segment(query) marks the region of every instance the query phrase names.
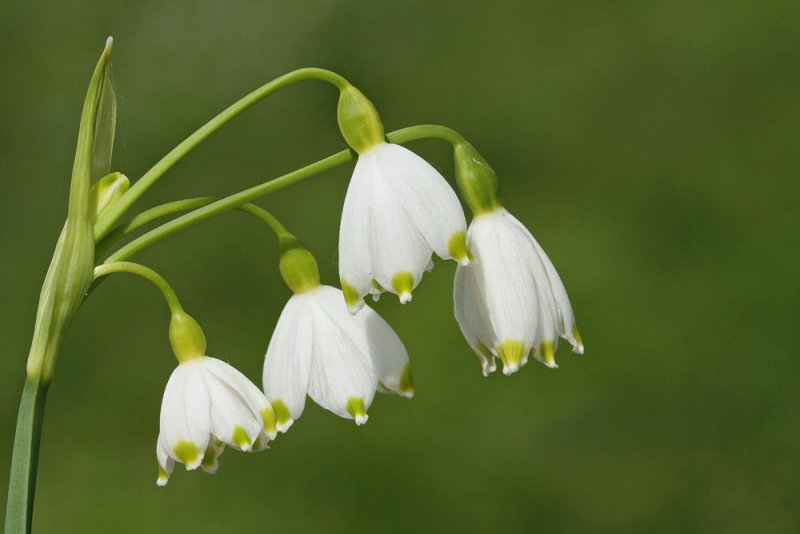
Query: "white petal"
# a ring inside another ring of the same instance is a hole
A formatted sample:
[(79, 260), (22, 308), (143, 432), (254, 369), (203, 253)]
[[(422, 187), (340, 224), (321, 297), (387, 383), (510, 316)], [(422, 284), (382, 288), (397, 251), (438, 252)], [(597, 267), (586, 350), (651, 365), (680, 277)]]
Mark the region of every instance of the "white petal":
[(173, 471), (174, 465), (174, 460), (169, 455), (165, 447), (164, 446), (160, 434), (157, 439), (156, 453), (159, 466), (159, 473), (157, 481), (157, 485), (164, 486), (167, 484), (169, 478)]
[(208, 388), (211, 401), (211, 414), (212, 430), (215, 437), (228, 445), (241, 450), (250, 450), (252, 444), (259, 436), (263, 428), (263, 423), (260, 413), (252, 410), (243, 397), (233, 388), (215, 374), (210, 368), (206, 367)]
[(527, 350), (532, 346), (538, 324), (538, 316), (536, 302), (536, 288), (529, 269), (529, 245), (520, 239), (516, 231), (511, 233), (501, 213), (503, 209), (495, 212), (479, 216), (472, 223), (469, 243), (475, 258), (475, 276), (486, 302), (489, 317), (499, 345), (508, 339), (523, 342)]
[(451, 258), (449, 248), (451, 236), (459, 232), (463, 235), (467, 227), (462, 208), (454, 191), (437, 170), (421, 157), (402, 146), (394, 144), (386, 144), (380, 148), (379, 156), (384, 178), (402, 208), (432, 249), (441, 257), (446, 259)]
[(454, 302), (455, 318), (465, 338), (480, 360), (484, 377), (496, 370), (495, 357), (492, 351), (500, 342), (495, 333), (489, 317), (486, 302), (476, 274), (480, 270), (478, 263), (474, 262), (467, 266), (459, 265), (456, 270), (454, 285)]
[(182, 459), (176, 451), (176, 447), (185, 442), (195, 446), (198, 454), (192, 456), (186, 469), (194, 469), (199, 466), (211, 435), (211, 424), (209, 414), (209, 399), (207, 386), (200, 358), (181, 364), (174, 370), (166, 386), (162, 403), (160, 421), (160, 430), (164, 447), (170, 456), (177, 461), (187, 460), (186, 454)]
[(407, 352), (401, 340), (388, 323), (373, 310), (369, 306), (364, 306), (355, 317), (363, 327), (368, 347), (368, 351), (372, 366), (380, 385), (387, 390), (409, 398), (413, 397), (414, 392), (410, 369), (410, 364)]
[[(280, 316), (266, 354), (263, 375), (264, 390), (266, 397), (273, 405), (279, 431), (284, 432), (290, 427), (294, 420), (302, 416), (308, 387), (312, 353), (312, 336), (313, 320), (311, 311), (313, 303), (309, 293), (295, 295), (290, 298)], [(288, 409), (289, 417), (285, 420), (279, 402)]]
[[(371, 158), (373, 151), (362, 157), (371, 168), (370, 183), (369, 240), (372, 277), (385, 289), (401, 296), (406, 301), (410, 299), (411, 291), (420, 281), (431, 256), (432, 249), (402, 206), (389, 182), (395, 176), (385, 176), (387, 170), (378, 158)], [(401, 273), (409, 273), (413, 281), (410, 287), (400, 288), (395, 277)]]
[[(271, 405), (261, 390), (239, 371), (230, 365), (222, 361), (215, 358), (208, 358), (206, 369), (227, 385), (233, 391), (245, 402), (252, 415), (263, 422), (265, 417), (273, 418)], [(267, 429), (271, 434), (275, 429)], [(273, 433), (270, 437), (272, 439), (275, 437)]]
[(311, 398), (323, 407), (342, 417), (353, 419), (359, 424), (366, 422), (366, 411), (371, 403), (377, 384), (377, 379), (363, 351), (364, 337), (358, 335), (358, 322), (339, 305), (330, 305), (339, 300), (331, 297), (330, 288), (321, 287), (310, 293), (317, 301), (313, 309), (313, 354), (308, 393)]
[[(371, 205), (370, 192), (371, 184), (370, 165), (367, 159), (360, 157), (356, 164), (345, 198), (340, 225), (339, 238), (339, 274), (343, 284), (350, 285), (362, 298), (369, 290), (373, 277), (370, 254), (370, 209)], [(353, 313), (364, 303), (360, 299), (353, 308)]]
[(522, 239), (528, 243), (531, 250), (532, 260), (530, 264), (538, 286), (543, 288), (542, 293), (546, 303), (553, 310), (554, 328), (560, 336), (567, 340), (572, 345), (575, 352), (582, 353), (583, 349), (582, 343), (576, 337), (574, 314), (564, 286), (551, 261), (540, 245), (526, 227), (511, 214), (503, 210), (507, 224), (515, 229)]

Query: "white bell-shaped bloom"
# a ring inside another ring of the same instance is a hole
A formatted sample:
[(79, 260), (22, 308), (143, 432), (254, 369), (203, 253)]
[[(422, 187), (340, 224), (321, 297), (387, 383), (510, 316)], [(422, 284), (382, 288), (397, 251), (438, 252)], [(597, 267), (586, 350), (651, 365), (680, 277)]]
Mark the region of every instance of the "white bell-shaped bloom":
[(214, 472), (217, 467), (217, 459), (225, 445), (244, 451), (263, 449), (276, 434), (272, 409), (262, 392), (240, 372), (226, 363), (212, 357), (202, 356), (180, 363), (169, 378), (162, 401), (160, 420), (160, 432), (157, 442), (157, 457), (160, 469), (157, 483), (162, 486), (166, 484), (176, 461), (185, 464), (188, 471), (201, 467), (208, 472)]
[(491, 212), (479, 215), (472, 221), (468, 234), (468, 244), (475, 260), (468, 265), (457, 267), (454, 288), (455, 316), (466, 339), (480, 358), (485, 376), (495, 370), (495, 357), (499, 357), (504, 365), (503, 374), (512, 374), (527, 362), (529, 352), (534, 350), (534, 357), (549, 367), (556, 367), (554, 356), (559, 336), (568, 341), (576, 353), (583, 353), (583, 348), (567, 293), (552, 263), (529, 231), (514, 217), (502, 207)]
[(367, 411), (373, 399), (376, 389), (409, 397), (414, 396), (407, 353), (399, 337), (379, 315), (366, 305), (354, 315), (348, 312), (341, 289), (320, 285), (315, 288), (292, 296), (281, 313), (265, 357), (263, 382), (266, 396), (273, 406), (278, 430), (284, 433), (303, 412), (307, 394), (319, 405), (344, 418), (353, 419), (360, 425), (367, 421)]
[(342, 287), (351, 312), (357, 311), (363, 304), (363, 296), (370, 292), (390, 291), (398, 295), (402, 304), (411, 300), (411, 293), (422, 278), (433, 252), (445, 259), (454, 259), (463, 264), (469, 263), (469, 254), (466, 247), (466, 221), (460, 204), (454, 192), (442, 176), (425, 160), (400, 145), (380, 143), (360, 155), (347, 191), (342, 214), (339, 238), (339, 268)]

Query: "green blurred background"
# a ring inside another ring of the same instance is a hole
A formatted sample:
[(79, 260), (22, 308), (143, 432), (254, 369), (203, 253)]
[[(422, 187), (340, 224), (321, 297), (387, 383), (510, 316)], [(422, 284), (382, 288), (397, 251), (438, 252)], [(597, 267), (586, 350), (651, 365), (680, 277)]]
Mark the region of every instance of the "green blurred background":
[[(471, 532), (797, 532), (800, 527), (800, 399), (795, 334), (800, 315), (798, 185), (800, 126), (800, 5), (794, 1), (460, 2), (258, 1), (27, 2), (6, 0), (0, 8), (0, 161), (3, 170), (0, 203), (0, 480), (7, 481), (13, 430), (39, 288), (63, 218), (80, 108), (90, 73), (107, 35), (115, 36), (114, 73), (120, 109), (114, 167), (134, 179), (208, 118), (251, 89), (300, 65), (329, 67), (348, 77), (375, 102), (389, 130), (421, 122), (454, 126), (474, 143), (500, 174), (506, 206), (530, 228), (550, 255), (568, 288), (588, 351), (580, 357), (561, 347), (556, 372), (533, 362), (513, 377), (483, 377), (451, 314), (453, 264), (440, 262), (405, 307), (388, 297), (375, 306), (404, 339), (412, 359), (418, 395), (412, 400), (381, 396), (372, 405), (370, 423), (363, 429), (311, 405), (293, 429), (258, 456), (227, 451), (216, 476), (177, 470), (167, 488), (157, 488), (154, 449), (162, 389), (175, 364), (166, 337), (167, 312), (157, 292), (132, 276), (112, 278), (86, 302), (65, 343), (47, 407), (34, 528), (39, 532)], [(263, 353), (288, 291), (278, 278), (274, 237), (244, 214), (232, 213), (197, 226), (140, 254), (138, 260), (163, 272), (207, 331), (210, 354), (227, 359), (258, 382)], [(344, 147), (335, 124), (335, 90), (306, 81), (263, 102), (226, 127), (173, 169), (136, 207), (189, 196), (226, 194), (272, 178)], [(326, 282), (335, 282), (337, 226), (350, 166), (262, 200), (317, 253)], [(452, 180), (452, 160), (443, 142), (428, 141), (412, 144)]]

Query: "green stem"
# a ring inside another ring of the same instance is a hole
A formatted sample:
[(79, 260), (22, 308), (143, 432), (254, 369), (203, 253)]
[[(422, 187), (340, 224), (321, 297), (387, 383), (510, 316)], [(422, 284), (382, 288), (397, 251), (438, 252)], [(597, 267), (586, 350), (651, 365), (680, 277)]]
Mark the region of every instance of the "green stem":
[(169, 308), (172, 313), (184, 311), (174, 290), (164, 278), (154, 270), (137, 263), (120, 261), (118, 262), (106, 263), (95, 268), (94, 271), (94, 278), (96, 279), (109, 274), (123, 272), (137, 275), (144, 278), (149, 281), (160, 290)]
[[(199, 197), (174, 201), (159, 205), (140, 213), (128, 222), (117, 227), (99, 242), (97, 246), (97, 255), (102, 256), (104, 251), (114, 242), (125, 235), (159, 218), (176, 213), (196, 209), (210, 204), (220, 199), (213, 197)], [(265, 210), (253, 204), (246, 204), (237, 208), (254, 216), (269, 226), (279, 238), (289, 233), (286, 229), (275, 217)]]
[(340, 90), (349, 85), (346, 79), (335, 73), (324, 69), (314, 68), (302, 68), (286, 74), (275, 79), (258, 88), (230, 106), (202, 126), (167, 154), (140, 178), (127, 192), (102, 214), (95, 225), (95, 239), (98, 240), (107, 234), (112, 227), (132, 204), (139, 198), (169, 169), (199, 144), (217, 130), (239, 114), (264, 98), (291, 84), (302, 80), (311, 79), (321, 80), (332, 84)]
[(40, 378), (27, 377), (24, 386), (20, 403), (15, 433), (9, 497), (6, 510), (5, 529), (6, 534), (30, 532), (32, 523), (34, 498), (40, 442), (48, 384)]
[[(168, 236), (199, 222), (221, 213), (238, 208), (261, 197), (312, 177), (320, 173), (355, 160), (357, 155), (350, 149), (336, 153), (316, 162), (282, 176), (203, 206), (164, 224), (146, 233), (119, 249), (108, 258), (106, 262), (121, 261), (129, 258), (145, 248)], [(436, 138), (444, 140), (454, 145), (465, 142), (463, 137), (454, 130), (440, 125), (418, 125), (401, 129), (388, 133), (386, 137), (392, 143), (402, 143), (427, 138)], [(202, 199), (193, 199), (189, 201), (180, 201), (159, 206), (140, 215), (142, 219), (133, 227), (138, 227), (154, 218), (174, 212), (179, 203), (187, 202), (186, 209), (191, 209), (192, 203), (203, 204)], [(123, 227), (122, 233), (130, 230), (129, 226), (137, 221), (138, 217)], [(118, 235), (116, 230), (113, 235)]]
[(110, 256), (105, 262), (121, 261), (129, 258), (143, 249), (172, 234), (213, 216), (239, 207), (265, 195), (297, 183), (326, 170), (330, 169), (354, 159), (356, 155), (348, 149), (337, 153), (324, 159), (270, 181), (235, 194), (194, 210), (148, 232), (124, 246)]

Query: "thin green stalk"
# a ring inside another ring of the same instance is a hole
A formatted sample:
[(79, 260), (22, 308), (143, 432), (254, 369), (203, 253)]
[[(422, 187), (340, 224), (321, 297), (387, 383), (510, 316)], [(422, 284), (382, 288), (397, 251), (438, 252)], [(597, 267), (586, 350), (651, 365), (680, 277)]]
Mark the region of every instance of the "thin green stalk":
[[(108, 258), (106, 262), (121, 261), (129, 258), (145, 248), (172, 234), (213, 216), (245, 205), (261, 197), (312, 177), (320, 173), (355, 160), (357, 155), (350, 149), (341, 151), (316, 162), (282, 176), (200, 207), (146, 233), (119, 249)], [(402, 143), (427, 138), (435, 138), (442, 139), (454, 145), (465, 142), (463, 137), (454, 130), (440, 125), (419, 125), (401, 129), (388, 133), (386, 137), (392, 143)], [(195, 203), (199, 205), (203, 203), (203, 199), (193, 199), (189, 201), (180, 201), (159, 206), (142, 214), (123, 227), (122, 233), (131, 230), (130, 225), (135, 228), (159, 216), (174, 212), (179, 203), (187, 202), (186, 209), (190, 209)], [(117, 235), (116, 229), (113, 235)]]
[(183, 310), (179, 300), (174, 290), (162, 276), (152, 269), (136, 263), (130, 262), (115, 262), (102, 264), (94, 269), (94, 278), (96, 279), (109, 274), (122, 272), (137, 275), (147, 280), (157, 287), (161, 292), (171, 312), (179, 312)]
[(237, 208), (267, 194), (284, 188), (304, 180), (310, 177), (354, 159), (356, 154), (348, 149), (337, 153), (324, 159), (275, 179), (224, 198), (179, 217), (143, 235), (119, 249), (108, 258), (106, 262), (122, 261), (129, 258), (141, 250), (162, 239), (194, 224), (218, 214)]
[(166, 155), (141, 177), (127, 192), (102, 214), (95, 225), (95, 240), (99, 240), (109, 232), (113, 226), (134, 202), (139, 198), (169, 169), (205, 139), (239, 114), (264, 98), (293, 83), (308, 79), (316, 79), (330, 83), (340, 89), (349, 85), (346, 79), (334, 72), (318, 68), (303, 68), (291, 72), (277, 78), (261, 86), (227, 108), (197, 130)]
[[(174, 201), (159, 205), (140, 213), (128, 222), (117, 227), (97, 244), (97, 255), (101, 256), (110, 244), (127, 234), (159, 218), (176, 213), (200, 208), (218, 200), (216, 197), (199, 197)], [(251, 214), (266, 224), (279, 236), (289, 233), (286, 229), (275, 217), (265, 210), (253, 204), (246, 204), (237, 208), (242, 211)]]

